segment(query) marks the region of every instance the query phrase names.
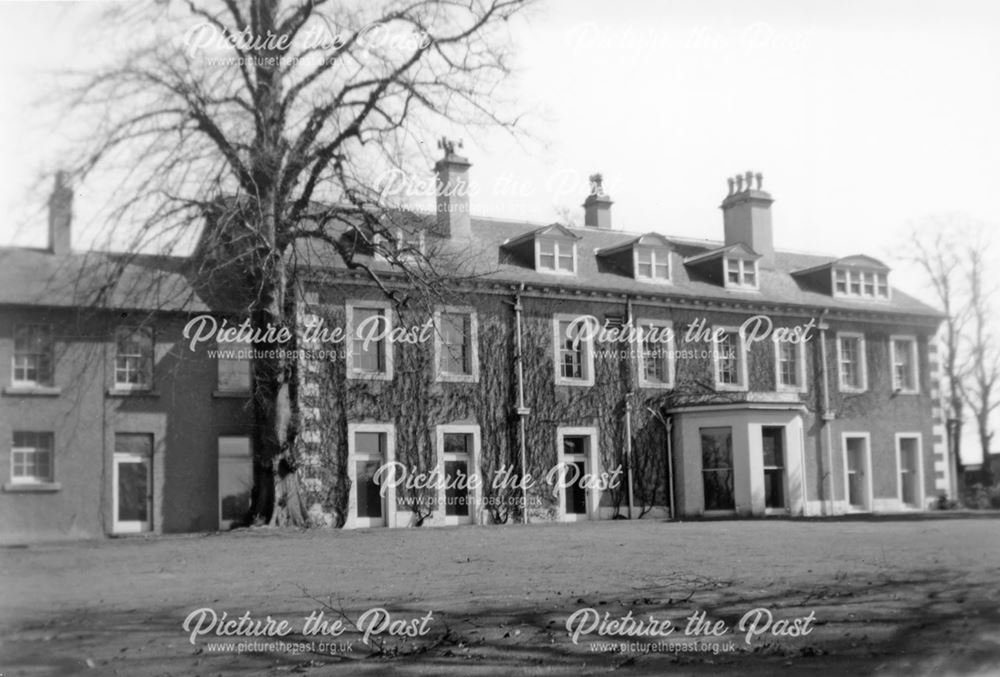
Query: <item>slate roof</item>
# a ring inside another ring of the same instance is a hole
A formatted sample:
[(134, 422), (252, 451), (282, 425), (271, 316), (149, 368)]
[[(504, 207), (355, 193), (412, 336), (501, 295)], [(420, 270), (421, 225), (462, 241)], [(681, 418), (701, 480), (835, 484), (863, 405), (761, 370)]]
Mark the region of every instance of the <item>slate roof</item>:
[[(606, 266), (599, 266), (598, 252), (619, 249), (646, 233), (559, 226), (577, 236), (577, 275), (537, 272), (530, 261), (522, 261), (505, 247), (528, 239), (526, 235), (553, 226), (537, 223), (472, 217), (473, 244), (428, 238), (439, 243), (442, 251), (461, 264), (462, 271), (480, 273), (487, 281), (592, 292), (611, 292), (663, 299), (707, 300), (837, 309), (878, 314), (918, 316), (932, 322), (942, 318), (940, 311), (893, 287), (890, 300), (867, 300), (835, 297), (809, 287), (808, 281), (792, 274), (837, 262), (838, 257), (777, 251), (773, 268), (760, 266), (760, 291), (726, 289), (717, 282), (702, 278), (696, 267), (682, 263), (725, 247), (722, 242), (664, 236), (673, 250), (670, 283), (638, 280)], [(137, 308), (168, 311), (202, 312), (225, 305), (233, 309), (232, 294), (217, 287), (233, 287), (235, 283), (197, 283), (189, 258), (93, 253), (57, 256), (40, 249), (0, 248), (0, 304), (38, 305), (63, 307), (95, 305), (111, 308)], [(297, 264), (318, 269), (344, 269), (332, 246), (314, 241), (301, 242), (296, 252)], [(367, 263), (377, 270), (392, 270), (387, 262), (368, 258)], [(117, 271), (117, 284), (107, 285), (110, 271)], [(427, 213), (421, 217), (429, 226), (435, 217)]]
[[(477, 217), (472, 217), (472, 245), (445, 242), (441, 250), (451, 252), (462, 261), (465, 270), (485, 271), (484, 277), (489, 280), (571, 290), (602, 291), (668, 298), (705, 299), (723, 301), (744, 300), (748, 302), (918, 316), (931, 321), (944, 317), (935, 308), (893, 287), (890, 300), (868, 300), (836, 297), (810, 288), (807, 282), (793, 276), (793, 272), (824, 266), (839, 261), (840, 257), (777, 251), (773, 267), (760, 266), (760, 291), (726, 289), (721, 284), (701, 278), (697, 270), (684, 265), (684, 259), (697, 259), (711, 252), (727, 249), (723, 242), (664, 236), (673, 249), (670, 283), (639, 280), (599, 265), (597, 253), (616, 249), (646, 234), (616, 230), (603, 230), (587, 227), (569, 227), (568, 231), (577, 236), (577, 275), (538, 272), (527, 262), (506, 254), (505, 247), (526, 241), (526, 234), (547, 229), (552, 225)], [(312, 266), (340, 268), (335, 254), (322, 244), (310, 243), (299, 252), (302, 261)], [(390, 270), (389, 264), (369, 259), (368, 264), (375, 269)]]
[(88, 252), (57, 256), (42, 249), (0, 247), (0, 304), (58, 307), (84, 307), (201, 312), (209, 309), (189, 279), (187, 258)]

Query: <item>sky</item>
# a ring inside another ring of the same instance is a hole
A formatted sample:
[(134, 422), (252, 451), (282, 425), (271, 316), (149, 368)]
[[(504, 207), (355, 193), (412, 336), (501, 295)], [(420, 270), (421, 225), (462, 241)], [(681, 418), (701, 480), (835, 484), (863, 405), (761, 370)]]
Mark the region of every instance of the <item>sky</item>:
[[(496, 133), (463, 138), (475, 181), (487, 189), (472, 202), (473, 213), (550, 223), (569, 210), (579, 220), (588, 174), (600, 171), (614, 203), (612, 220), (615, 228), (709, 239), (722, 238), (722, 217), (718, 207), (727, 190), (726, 177), (749, 170), (763, 172), (765, 189), (772, 193), (776, 247), (838, 255), (865, 252), (894, 265), (893, 284), (928, 299), (921, 278), (899, 260), (899, 245), (910, 224), (946, 215), (993, 225), (999, 222), (996, 195), (1000, 180), (1000, 2), (982, 1), (873, 0), (861, 1), (687, 0), (548, 0), (511, 26), (518, 50), (512, 95), (530, 111), (522, 139)], [(44, 200), (48, 188), (38, 177), (58, 166), (62, 141), (56, 114), (38, 102), (51, 94), (50, 72), (67, 67), (85, 68), (99, 56), (80, 3), (0, 3), (0, 86), (0, 206), (7, 218), (0, 221), (0, 243), (44, 244)], [(80, 214), (92, 213), (103, 197), (84, 188), (75, 205)]]

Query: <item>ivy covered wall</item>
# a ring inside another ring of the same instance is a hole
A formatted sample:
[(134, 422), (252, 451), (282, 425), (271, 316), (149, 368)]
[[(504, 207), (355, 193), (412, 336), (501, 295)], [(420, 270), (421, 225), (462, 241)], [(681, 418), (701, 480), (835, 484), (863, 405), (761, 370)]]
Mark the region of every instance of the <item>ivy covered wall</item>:
[[(704, 319), (708, 326), (740, 326), (752, 313), (737, 306), (672, 308), (635, 303), (634, 318), (672, 320), (681, 357), (675, 361), (675, 384), (673, 389), (638, 388), (637, 364), (629, 358), (631, 345), (600, 341), (595, 345), (594, 386), (556, 385), (553, 328), (554, 314), (593, 315), (599, 320), (627, 315), (625, 299), (523, 295), (522, 333), (525, 405), (528, 409), (525, 440), (528, 473), (537, 480), (527, 500), (530, 520), (553, 520), (559, 512), (552, 488), (541, 481), (558, 460), (557, 427), (595, 427), (600, 472), (626, 466), (626, 402), (631, 389), (632, 474), (636, 516), (668, 503), (667, 437), (665, 423), (670, 411), (682, 407), (775, 398), (802, 404), (805, 435), (805, 483), (808, 500), (817, 501), (831, 472), (836, 492), (843, 493), (841, 467), (828, 468), (816, 442), (820, 426), (821, 397), (818, 331), (807, 348), (806, 390), (800, 394), (777, 394), (774, 346), (769, 340), (750, 346), (747, 357), (748, 392), (716, 392), (709, 344), (684, 344), (684, 332), (692, 322)], [(394, 375), (390, 382), (346, 378), (345, 344), (302, 346), (331, 352), (324, 360), (303, 360), (299, 366), (301, 471), (313, 522), (342, 527), (348, 513), (347, 423), (392, 423), (395, 428), (396, 461), (422, 472), (436, 467), (435, 426), (464, 423), (480, 425), (484, 510), (481, 521), (502, 523), (521, 519), (520, 491), (514, 486), (494, 487), (494, 479), (501, 466), (520, 470), (514, 294), (478, 293), (448, 302), (475, 307), (478, 320), (479, 379), (472, 384), (435, 381), (433, 342), (394, 344)], [(836, 327), (828, 335), (827, 366), (836, 437), (844, 426), (873, 430), (873, 471), (880, 476), (875, 496), (889, 495), (896, 470), (884, 444), (901, 425), (930, 433), (929, 400), (925, 396), (891, 397), (887, 339), (894, 328), (858, 324), (868, 337), (869, 392), (858, 396), (841, 396), (836, 387)], [(356, 294), (339, 287), (322, 288), (300, 316), (300, 322), (322, 320), (327, 327), (346, 327), (345, 301), (383, 300), (376, 290), (358, 287)], [(401, 491), (397, 509), (410, 511), (409, 525), (434, 524), (433, 497), (425, 489)], [(600, 503), (606, 514), (625, 515), (628, 500), (625, 483), (603, 492)], [(395, 325), (420, 326), (432, 316), (429, 309), (399, 310)], [(776, 327), (805, 324), (809, 317), (770, 315)], [(922, 392), (928, 393), (926, 361), (927, 336), (920, 337)], [(924, 454), (926, 484), (932, 485), (933, 467), (929, 445)], [(699, 450), (674, 449), (675, 463), (681, 453), (701, 454)], [(843, 324), (843, 331), (857, 330), (854, 325)]]

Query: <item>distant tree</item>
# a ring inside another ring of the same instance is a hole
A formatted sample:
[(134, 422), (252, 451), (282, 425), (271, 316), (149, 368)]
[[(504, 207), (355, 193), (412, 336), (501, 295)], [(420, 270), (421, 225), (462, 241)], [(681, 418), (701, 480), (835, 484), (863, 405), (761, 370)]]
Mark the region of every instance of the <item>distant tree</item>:
[(954, 474), (960, 491), (964, 470), (961, 449), (961, 431), (964, 420), (964, 399), (961, 385), (964, 369), (964, 359), (961, 353), (961, 336), (968, 319), (968, 305), (964, 297), (961, 265), (962, 251), (956, 237), (961, 227), (952, 219), (931, 218), (911, 228), (909, 239), (903, 257), (917, 265), (924, 274), (945, 315), (942, 337), (944, 382), (941, 387), (946, 387), (949, 416), (956, 424), (947, 428), (948, 448), (954, 451)]
[(956, 423), (948, 428), (949, 448), (954, 450), (953, 464), (960, 491), (965, 473), (960, 441), (967, 405), (975, 418), (984, 461), (988, 461), (991, 433), (989, 423), (990, 415), (1000, 404), (1000, 347), (989, 323), (997, 321), (990, 307), (994, 290), (987, 281), (988, 271), (984, 261), (993, 247), (985, 228), (957, 214), (928, 218), (911, 226), (908, 240), (902, 254), (903, 258), (915, 264), (924, 275), (945, 315), (942, 331), (943, 367), (949, 417)]
[(985, 259), (990, 249), (988, 239), (980, 232), (981, 238), (966, 245), (966, 265), (964, 270), (969, 296), (968, 302), (970, 318), (970, 325), (966, 337), (968, 356), (967, 372), (961, 383), (963, 396), (974, 416), (983, 459), (982, 476), (986, 484), (993, 484), (990, 460), (992, 449), (993, 432), (990, 425), (991, 417), (1000, 405), (1000, 339), (993, 330), (998, 316), (993, 304), (996, 285), (987, 280), (990, 269)]

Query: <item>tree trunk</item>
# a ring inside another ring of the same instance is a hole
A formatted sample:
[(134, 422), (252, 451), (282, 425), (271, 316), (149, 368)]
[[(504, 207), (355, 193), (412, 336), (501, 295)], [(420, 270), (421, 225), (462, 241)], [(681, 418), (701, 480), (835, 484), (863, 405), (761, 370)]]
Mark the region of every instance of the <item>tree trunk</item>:
[[(294, 339), (286, 342), (271, 340), (257, 346), (259, 353), (254, 362), (254, 408), (256, 433), (254, 502), (252, 508), (255, 523), (265, 523), (275, 526), (306, 526), (306, 510), (302, 499), (297, 471), (298, 465), (294, 452), (296, 433), (294, 400), (295, 350)], [(255, 331), (276, 333), (283, 327), (294, 337), (294, 326), (287, 322), (283, 299), (284, 280), (274, 287), (274, 292), (264, 295), (262, 306), (252, 313), (251, 324)]]

